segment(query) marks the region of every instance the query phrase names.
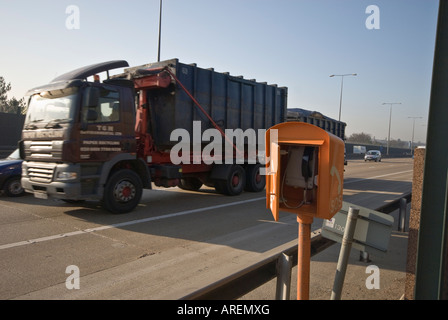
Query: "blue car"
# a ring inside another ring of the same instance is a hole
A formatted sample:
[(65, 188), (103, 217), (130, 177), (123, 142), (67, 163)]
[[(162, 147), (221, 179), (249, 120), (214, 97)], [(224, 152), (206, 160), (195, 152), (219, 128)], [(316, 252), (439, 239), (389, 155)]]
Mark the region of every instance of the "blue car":
[(21, 196), (25, 194), (25, 192), (21, 185), (22, 160), (19, 155), (19, 150), (17, 149), (12, 153), (5, 159), (0, 159), (0, 190), (3, 190), (5, 194), (11, 197), (16, 197)]

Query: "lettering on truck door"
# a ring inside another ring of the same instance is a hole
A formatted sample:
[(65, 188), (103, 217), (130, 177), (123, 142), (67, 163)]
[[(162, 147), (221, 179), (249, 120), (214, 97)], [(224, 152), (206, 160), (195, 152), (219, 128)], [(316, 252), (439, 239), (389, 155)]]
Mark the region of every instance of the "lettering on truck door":
[[(95, 111), (97, 115), (97, 119), (87, 121), (87, 129), (81, 131), (80, 157), (85, 160), (106, 161), (111, 158), (113, 154), (122, 152), (121, 125), (120, 98), (120, 94), (118, 90), (106, 86), (101, 91), (98, 105), (93, 107), (89, 107), (89, 109)], [(83, 110), (83, 113), (86, 114), (88, 110)]]

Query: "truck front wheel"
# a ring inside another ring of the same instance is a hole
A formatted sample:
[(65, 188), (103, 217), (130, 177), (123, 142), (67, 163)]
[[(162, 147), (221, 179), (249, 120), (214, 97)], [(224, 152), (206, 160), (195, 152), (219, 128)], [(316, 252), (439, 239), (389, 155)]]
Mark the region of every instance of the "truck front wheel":
[(141, 179), (134, 171), (127, 169), (123, 169), (112, 174), (109, 178), (105, 186), (103, 201), (104, 208), (109, 211), (116, 214), (127, 213), (133, 210), (139, 203), (141, 199), (143, 189)]

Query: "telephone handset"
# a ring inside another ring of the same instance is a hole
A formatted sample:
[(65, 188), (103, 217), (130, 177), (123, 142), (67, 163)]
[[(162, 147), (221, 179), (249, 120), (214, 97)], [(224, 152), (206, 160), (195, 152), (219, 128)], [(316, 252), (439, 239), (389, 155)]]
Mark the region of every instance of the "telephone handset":
[(314, 159), (313, 156), (314, 148), (312, 147), (305, 147), (302, 159), (302, 175), (306, 181), (313, 176), (313, 171), (311, 167), (311, 163), (312, 163)]
[(315, 153), (317, 148), (308, 146), (301, 146), (299, 147), (295, 146), (289, 148), (288, 155), (288, 161), (285, 173), (285, 184), (289, 186), (302, 188), (307, 189), (311, 189), (314, 187), (315, 165)]

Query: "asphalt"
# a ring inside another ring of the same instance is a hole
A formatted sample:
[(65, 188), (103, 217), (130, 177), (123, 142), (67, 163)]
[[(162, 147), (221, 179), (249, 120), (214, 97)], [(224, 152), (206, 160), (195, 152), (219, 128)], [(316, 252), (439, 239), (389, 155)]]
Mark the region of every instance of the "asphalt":
[[(398, 211), (391, 213), (394, 218), (394, 223), (389, 244), (388, 250), (385, 254), (380, 253), (375, 255), (369, 253), (368, 260), (362, 259), (359, 250), (351, 249), (341, 294), (341, 300), (403, 300), (405, 295), (406, 270), (408, 243), (408, 223), (406, 224), (404, 232), (398, 231)], [(310, 290), (309, 294), (310, 300), (330, 300), (331, 298), (341, 245), (337, 243), (312, 257), (310, 268)], [(241, 298), (243, 300), (271, 300), (275, 298), (271, 295), (275, 290), (276, 281), (273, 280)], [(291, 287), (290, 300), (297, 299), (297, 268), (293, 268), (291, 278)]]

